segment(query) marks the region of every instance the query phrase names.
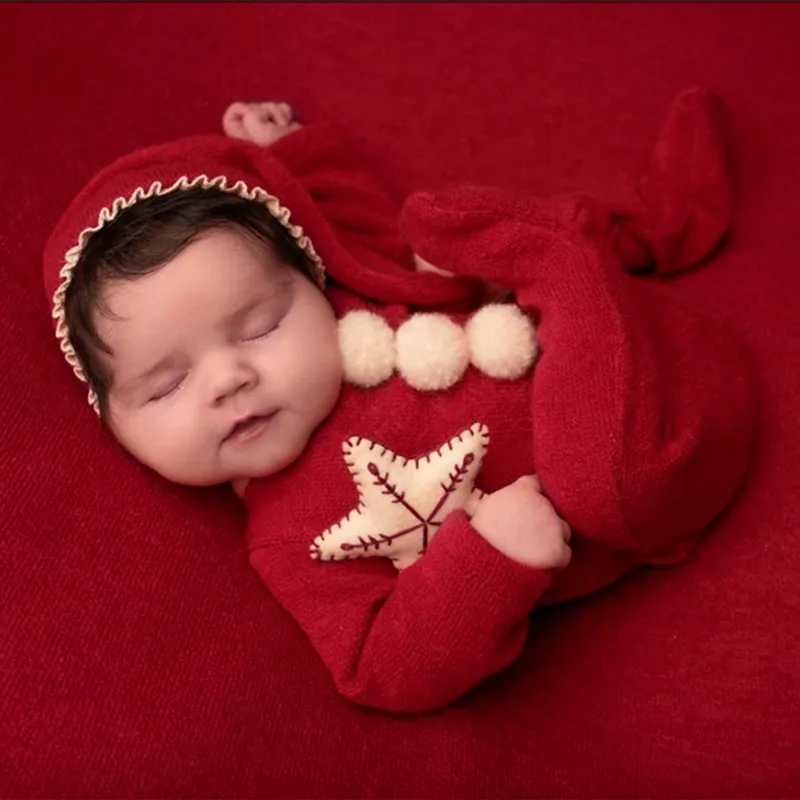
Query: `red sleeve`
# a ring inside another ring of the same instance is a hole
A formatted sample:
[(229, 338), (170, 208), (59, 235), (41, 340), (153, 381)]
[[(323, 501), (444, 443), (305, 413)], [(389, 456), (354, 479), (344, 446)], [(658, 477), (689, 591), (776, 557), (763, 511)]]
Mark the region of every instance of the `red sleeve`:
[(408, 268), (413, 268), (412, 253), (400, 233), (398, 221), (400, 206), (370, 167), (368, 156), (333, 126), (321, 122), (305, 127), (275, 143), (269, 150), (292, 172), (312, 198), (345, 247), (358, 259), (387, 259)]
[(301, 625), (332, 675), (340, 693), (356, 703), (394, 712), (418, 713), (431, 710), (451, 702), (512, 662), (522, 650), (528, 627), (528, 614), (552, 581), (549, 573), (520, 566), (494, 549), (473, 530), (464, 512), (454, 512), (448, 517), (423, 557), (399, 575), (385, 559), (357, 559), (341, 563), (319, 563), (283, 543), (262, 544), (251, 552), (251, 562), (278, 601)]

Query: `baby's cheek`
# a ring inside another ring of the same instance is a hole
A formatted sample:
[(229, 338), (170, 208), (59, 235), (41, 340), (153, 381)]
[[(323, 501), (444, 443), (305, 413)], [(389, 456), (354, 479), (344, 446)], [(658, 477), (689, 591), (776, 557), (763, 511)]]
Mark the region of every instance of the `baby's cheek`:
[(182, 482), (192, 483), (206, 480), (205, 476), (217, 467), (218, 443), (210, 434), (208, 425), (195, 415), (187, 413), (176, 420), (163, 431), (161, 446), (164, 460), (169, 462), (175, 470), (186, 476)]
[(203, 451), (197, 429), (191, 422), (191, 414), (167, 414), (161, 415), (149, 414), (140, 420), (133, 437), (131, 452), (149, 467), (166, 479), (180, 483), (193, 483), (206, 467), (207, 457)]

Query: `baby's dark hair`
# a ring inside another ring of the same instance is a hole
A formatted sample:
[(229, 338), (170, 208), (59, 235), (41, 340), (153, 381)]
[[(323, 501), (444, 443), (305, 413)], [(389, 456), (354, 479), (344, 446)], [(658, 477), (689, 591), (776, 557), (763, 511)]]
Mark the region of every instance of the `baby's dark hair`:
[(102, 290), (109, 282), (136, 279), (156, 271), (178, 255), (201, 235), (213, 229), (225, 228), (238, 230), (251, 235), (273, 249), (280, 261), (311, 278), (313, 269), (310, 260), (281, 223), (273, 217), (264, 205), (215, 188), (204, 189), (196, 187), (142, 200), (125, 209), (113, 220), (90, 237), (76, 265), (65, 296), (65, 312), (70, 340), (90, 386), (97, 396), (101, 417), (107, 420), (108, 400), (112, 377), (103, 354), (112, 355), (111, 349), (99, 336), (95, 322), (95, 314), (109, 312), (103, 303)]

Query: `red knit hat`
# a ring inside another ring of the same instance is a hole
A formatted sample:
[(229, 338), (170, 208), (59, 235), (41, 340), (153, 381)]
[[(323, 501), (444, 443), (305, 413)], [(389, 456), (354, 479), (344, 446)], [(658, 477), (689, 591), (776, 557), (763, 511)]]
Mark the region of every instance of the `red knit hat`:
[[(318, 283), (323, 287), (328, 274), (341, 285), (366, 298), (378, 301), (428, 306), (456, 303), (474, 295), (476, 282), (472, 280), (447, 278), (436, 274), (410, 271), (399, 266), (383, 264), (380, 273), (357, 260), (339, 243), (335, 234), (301, 183), (269, 149), (220, 136), (191, 137), (137, 151), (119, 159), (97, 174), (71, 203), (51, 235), (44, 252), (44, 282), (60, 347), (77, 377), (85, 382), (86, 378), (69, 338), (64, 306), (65, 294), (82, 251), (91, 235), (116, 218), (123, 209), (152, 196), (196, 187), (215, 188), (263, 203), (272, 215), (280, 222), (309, 257)], [(98, 411), (97, 399), (90, 389), (89, 402)]]

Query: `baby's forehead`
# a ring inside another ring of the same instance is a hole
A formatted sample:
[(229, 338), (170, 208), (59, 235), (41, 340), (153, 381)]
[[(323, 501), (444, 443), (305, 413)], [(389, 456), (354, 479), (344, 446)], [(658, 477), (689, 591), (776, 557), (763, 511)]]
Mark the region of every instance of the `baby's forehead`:
[(111, 281), (103, 288), (102, 297), (107, 330), (122, 333), (124, 329), (143, 329), (142, 336), (153, 329), (173, 325), (189, 325), (205, 320), (212, 322), (234, 321), (260, 306), (267, 306), (288, 293), (298, 276), (295, 270), (273, 258), (264, 257), (264, 249), (251, 248), (249, 252), (234, 252), (229, 246), (205, 247), (208, 242), (198, 241), (172, 259), (133, 279)]

